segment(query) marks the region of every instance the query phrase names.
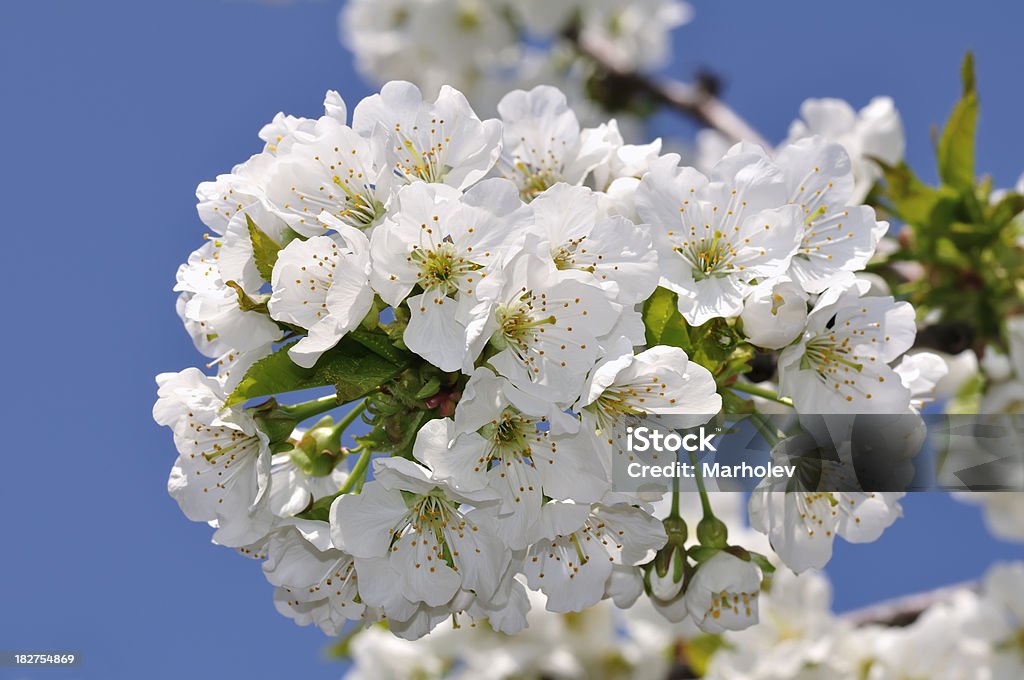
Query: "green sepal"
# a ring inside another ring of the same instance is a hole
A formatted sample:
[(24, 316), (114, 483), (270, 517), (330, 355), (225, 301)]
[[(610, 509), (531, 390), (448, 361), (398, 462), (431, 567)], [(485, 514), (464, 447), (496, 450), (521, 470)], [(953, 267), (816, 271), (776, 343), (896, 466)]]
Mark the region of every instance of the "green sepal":
[(236, 292), (238, 299), (239, 308), (243, 311), (247, 312), (252, 311), (269, 314), (267, 303), (269, 300), (270, 295), (257, 295), (255, 298), (247, 294), (241, 286), (236, 282), (232, 280), (224, 283)]

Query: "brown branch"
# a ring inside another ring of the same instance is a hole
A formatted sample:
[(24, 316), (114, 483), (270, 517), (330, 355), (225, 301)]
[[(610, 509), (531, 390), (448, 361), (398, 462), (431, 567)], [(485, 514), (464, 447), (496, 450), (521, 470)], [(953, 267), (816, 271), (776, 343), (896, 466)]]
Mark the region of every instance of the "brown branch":
[(893, 627), (902, 627), (910, 625), (919, 618), (924, 611), (933, 605), (949, 599), (957, 590), (977, 590), (978, 584), (974, 582), (964, 582), (927, 591), (900, 597), (846, 613), (840, 617), (855, 626), (879, 625)]
[(658, 79), (625, 67), (618, 62), (608, 45), (597, 39), (583, 35), (573, 26), (564, 32), (567, 39), (605, 75), (624, 91), (641, 93), (657, 104), (664, 105), (721, 133), (734, 142), (747, 141), (758, 144), (767, 149), (772, 148), (763, 137), (739, 115), (714, 95), (705, 84), (692, 85), (669, 79)]

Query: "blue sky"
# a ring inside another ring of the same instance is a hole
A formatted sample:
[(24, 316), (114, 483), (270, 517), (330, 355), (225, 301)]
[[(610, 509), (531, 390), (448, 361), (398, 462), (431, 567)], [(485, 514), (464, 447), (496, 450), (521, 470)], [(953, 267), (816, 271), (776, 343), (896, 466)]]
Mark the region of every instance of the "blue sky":
[[(6, 284), (2, 415), (6, 465), (0, 477), (0, 525), (4, 541), (0, 563), (0, 650), (71, 649), (84, 655), (79, 669), (22, 673), (0, 668), (0, 678), (122, 678), (229, 677), (338, 677), (341, 668), (320, 661), (324, 636), (277, 615), (258, 565), (209, 543), (209, 529), (187, 522), (164, 490), (174, 453), (170, 435), (151, 422), (154, 373), (191, 366), (200, 360), (175, 317), (171, 289), (176, 267), (198, 243), (203, 230), (194, 212), (194, 187), (258, 150), (257, 130), (279, 110), (317, 116), (324, 89), (337, 88), (351, 102), (368, 93), (336, 39), (337, 2), (327, 0), (272, 7), (239, 0), (110, 1), (5, 0), (0, 5), (0, 124), (3, 135), (3, 271)], [(957, 93), (956, 71), (964, 49), (976, 49), (982, 101), (979, 167), (993, 174), (998, 185), (1011, 185), (1024, 167), (1020, 80), (1024, 59), (1018, 40), (1024, 5), (993, 0), (976, 2), (750, 2), (697, 2), (697, 22), (678, 32), (676, 70), (681, 77), (704, 65), (728, 79), (727, 99), (770, 138), (781, 138), (805, 96), (841, 96), (861, 107), (876, 93), (895, 96), (908, 129), (908, 160), (932, 177), (928, 126), (942, 122)], [(919, 496), (905, 502), (907, 517), (869, 547), (840, 545), (830, 567), (840, 608), (976, 576), (994, 559), (1024, 556), (1020, 548), (989, 539), (976, 509), (943, 497)]]

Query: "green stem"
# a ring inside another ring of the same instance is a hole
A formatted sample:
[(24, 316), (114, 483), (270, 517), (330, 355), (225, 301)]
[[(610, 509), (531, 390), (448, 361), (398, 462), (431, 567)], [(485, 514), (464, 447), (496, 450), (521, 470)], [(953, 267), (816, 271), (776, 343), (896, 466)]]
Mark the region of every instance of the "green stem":
[(672, 496), (670, 513), (669, 518), (680, 518), (680, 496), (679, 479), (678, 475), (672, 476)]
[[(339, 490), (339, 495), (351, 492), (359, 479), (360, 491), (362, 486), (362, 481), (365, 477), (366, 471), (370, 462), (371, 454), (370, 449), (365, 448), (361, 448), (360, 456), (345, 482)], [(352, 449), (355, 451), (360, 449)]]
[(689, 458), (694, 470), (694, 479), (700, 494), (703, 513), (705, 518), (713, 518), (714, 514), (712, 510), (697, 457), (695, 452), (691, 451), (689, 454)]
[(774, 428), (768, 426), (766, 417), (760, 414), (751, 414), (751, 420), (754, 426), (773, 449), (780, 441), (780, 438)]
[(302, 422), (310, 418), (326, 412), (338, 407), (339, 405), (336, 395), (332, 394), (316, 399), (298, 404), (281, 406), (280, 410), (298, 422)]
[(785, 397), (781, 397), (776, 393), (770, 390), (746, 383), (740, 383), (738, 382), (728, 386), (735, 391), (745, 393), (767, 399), (789, 407), (793, 407), (792, 401)]
[(366, 409), (369, 401), (364, 399), (349, 411), (334, 427), (334, 432), (337, 437), (339, 444), (343, 434), (356, 420)]

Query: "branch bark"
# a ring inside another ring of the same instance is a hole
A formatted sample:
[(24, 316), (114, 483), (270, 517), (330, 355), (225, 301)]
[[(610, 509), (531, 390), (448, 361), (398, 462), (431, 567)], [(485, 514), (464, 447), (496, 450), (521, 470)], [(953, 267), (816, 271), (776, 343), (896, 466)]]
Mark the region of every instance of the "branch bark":
[(756, 143), (767, 149), (772, 147), (756, 130), (705, 86), (688, 84), (670, 79), (659, 79), (622, 66), (617, 61), (608, 45), (590, 37), (584, 37), (574, 26), (564, 33), (580, 53), (587, 58), (599, 69), (627, 90), (643, 93), (655, 103), (663, 105), (708, 127), (715, 129), (734, 142), (745, 141)]

